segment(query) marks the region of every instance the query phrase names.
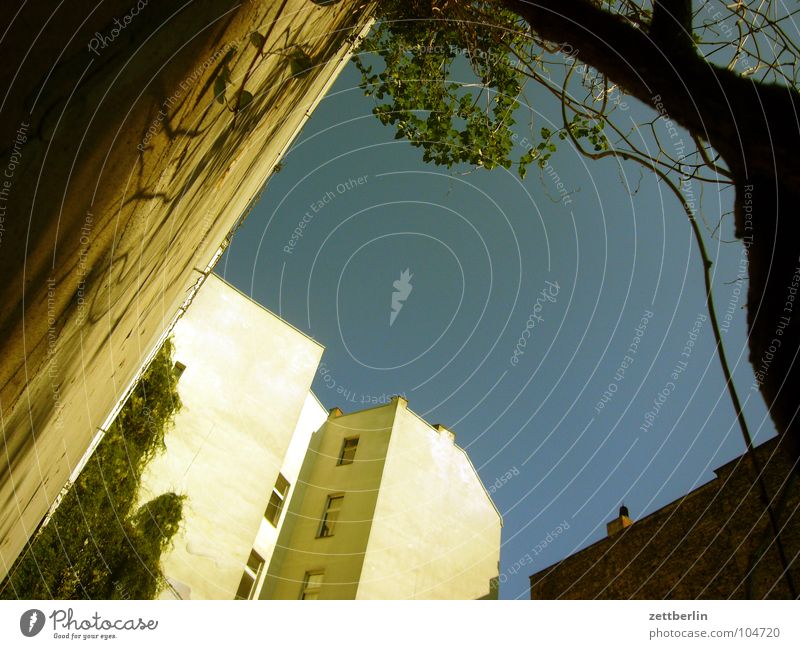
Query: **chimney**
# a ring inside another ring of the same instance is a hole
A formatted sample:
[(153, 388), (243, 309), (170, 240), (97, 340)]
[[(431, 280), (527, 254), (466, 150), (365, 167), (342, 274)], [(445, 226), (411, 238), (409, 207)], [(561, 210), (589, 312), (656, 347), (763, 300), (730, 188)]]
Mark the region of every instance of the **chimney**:
[(607, 523), (607, 533), (609, 537), (619, 532), (633, 524), (633, 522), (630, 518), (628, 508), (623, 504), (620, 508), (618, 518), (615, 519)]
[(455, 443), (455, 437), (456, 437), (455, 433), (447, 428), (441, 424), (435, 424), (433, 427), (437, 432), (445, 434), (449, 438), (451, 442)]
[(328, 418), (330, 419), (334, 419), (339, 417), (343, 415), (344, 414), (342, 410), (338, 407), (334, 407), (329, 410), (329, 414)]

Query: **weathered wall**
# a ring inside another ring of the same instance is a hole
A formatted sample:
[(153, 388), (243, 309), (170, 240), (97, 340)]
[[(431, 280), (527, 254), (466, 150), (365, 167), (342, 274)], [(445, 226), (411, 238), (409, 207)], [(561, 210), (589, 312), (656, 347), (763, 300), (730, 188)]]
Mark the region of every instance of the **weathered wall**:
[[(191, 599), (233, 599), (255, 539), (279, 471), (284, 468), (285, 460), (323, 350), (321, 346), (215, 276), (211, 275), (174, 331), (175, 359), (186, 366), (177, 387), (183, 406), (165, 439), (166, 451), (151, 461), (143, 476), (141, 501), (169, 491), (185, 495), (184, 521), (170, 551), (161, 560), (167, 578), (190, 588)], [(295, 482), (297, 473), (286, 476)]]
[(489, 596), (491, 580), (498, 577), (502, 520), (464, 451), (455, 445), (453, 434), (444, 429), (436, 430), (407, 408), (401, 398), (388, 451), (357, 595), (358, 599), (479, 599)]
[[(717, 478), (611, 536), (605, 538), (545, 570), (531, 576), (531, 598), (536, 599), (629, 599), (672, 599), (789, 598), (789, 590), (781, 575), (780, 561), (772, 537), (764, 506), (754, 485), (754, 473), (746, 456), (717, 469)], [(800, 551), (800, 486), (776, 438), (758, 447), (766, 481), (783, 531), (782, 535), (790, 562)], [(792, 571), (795, 584), (800, 584), (800, 567), (795, 559)], [(786, 483), (788, 487), (780, 497), (779, 492)]]
[[(500, 547), (501, 519), (463, 450), (455, 446), (449, 432), (436, 430), (407, 409), (406, 399), (396, 398), (388, 405), (330, 418), (315, 436), (314, 447), (310, 449), (269, 569), (262, 597), (270, 599), (298, 599), (306, 571), (325, 571), (319, 599), (477, 599), (489, 595), (491, 579), (497, 577)], [(334, 535), (328, 538), (315, 538), (328, 494), (345, 494)], [(344, 438), (359, 436), (354, 463), (336, 466)]]
[[(323, 8), (307, 0), (288, 0), (240, 3), (236, 0), (153, 1), (107, 0), (88, 12), (86, 3), (70, 0), (58, 5), (40, 0), (24, 4), (2, 3), (0, 21), (8, 27), (0, 48), (3, 60), (0, 132), (0, 235), (0, 425), (4, 434), (0, 470), (0, 579), (16, 557), (79, 459), (230, 229), (263, 184), (303, 120), (335, 75), (355, 26), (365, 22), (371, 10), (358, 0), (345, 0)], [(214, 81), (233, 47), (228, 101), (234, 107), (243, 86), (254, 98), (237, 116), (213, 99)], [(287, 54), (297, 44), (318, 64), (310, 73), (293, 77)], [(248, 39), (254, 30), (266, 37), (261, 55)]]
[[(324, 584), (319, 599), (355, 599), (358, 591), (360, 574), (369, 537), (396, 410), (396, 402), (384, 406), (329, 419), (313, 438), (300, 475), (298, 487), (290, 503), (288, 513), (279, 537), (261, 597), (267, 599), (298, 599), (306, 571), (325, 570)], [(334, 535), (326, 538), (316, 538), (328, 494), (345, 493), (344, 499)], [(355, 460), (352, 464), (337, 466), (343, 438), (360, 436)]]

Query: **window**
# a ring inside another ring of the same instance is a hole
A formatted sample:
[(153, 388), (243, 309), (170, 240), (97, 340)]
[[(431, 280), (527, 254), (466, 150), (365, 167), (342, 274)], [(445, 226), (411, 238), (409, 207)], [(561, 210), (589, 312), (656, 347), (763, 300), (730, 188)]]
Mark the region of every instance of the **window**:
[(173, 373), (175, 377), (176, 382), (179, 381), (182, 375), (186, 368), (185, 364), (180, 362), (176, 361), (173, 368)]
[(358, 443), (358, 437), (344, 439), (337, 464), (338, 465), (352, 464), (353, 463)]
[(247, 600), (252, 599), (262, 570), (264, 566), (264, 559), (252, 549), (237, 591), (235, 599), (240, 600)]
[(280, 517), (290, 485), (283, 475), (279, 473), (271, 494), (269, 502), (264, 516), (273, 526), (277, 527)]
[(300, 600), (318, 600), (324, 576), (323, 571), (317, 571), (315, 572), (306, 572), (300, 595)]
[(336, 523), (338, 519), (344, 496), (340, 495), (330, 495), (327, 499), (324, 513), (321, 522), (317, 537), (328, 537), (333, 536)]

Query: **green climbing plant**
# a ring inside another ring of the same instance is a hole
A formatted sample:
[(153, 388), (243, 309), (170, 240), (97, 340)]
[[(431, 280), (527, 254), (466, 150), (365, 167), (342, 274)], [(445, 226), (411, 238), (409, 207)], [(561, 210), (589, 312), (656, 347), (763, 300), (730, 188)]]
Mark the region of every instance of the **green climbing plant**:
[(33, 537), (0, 586), (0, 599), (149, 599), (156, 596), (165, 583), (159, 560), (178, 530), (182, 519), (184, 496), (166, 492), (138, 507), (142, 473), (147, 465), (164, 447), (164, 437), (181, 405), (176, 389), (177, 379), (173, 370), (173, 343), (168, 339), (155, 357), (75, 482), (67, 488), (52, 516)]

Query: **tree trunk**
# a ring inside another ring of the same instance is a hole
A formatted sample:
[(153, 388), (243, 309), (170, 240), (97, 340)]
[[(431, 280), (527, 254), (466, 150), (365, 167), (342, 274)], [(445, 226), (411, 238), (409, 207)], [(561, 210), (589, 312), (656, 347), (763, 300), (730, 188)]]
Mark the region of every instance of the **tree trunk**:
[(760, 389), (779, 433), (785, 436), (794, 458), (800, 458), (800, 422), (797, 417), (800, 388), (800, 306), (794, 302), (800, 282), (800, 246), (790, 226), (800, 198), (800, 165), (797, 158), (800, 147), (800, 97), (793, 89), (753, 82), (724, 69), (714, 67), (698, 56), (687, 37), (691, 3), (686, 0), (663, 0), (655, 2), (652, 25), (638, 28), (584, 0), (501, 0), (504, 5), (522, 17), (539, 36), (551, 42), (569, 44), (574, 56), (607, 76), (631, 94), (711, 144), (721, 154), (733, 174), (736, 188), (735, 209), (736, 235), (748, 245), (749, 261), (748, 325), (750, 356), (757, 378), (752, 388)]

